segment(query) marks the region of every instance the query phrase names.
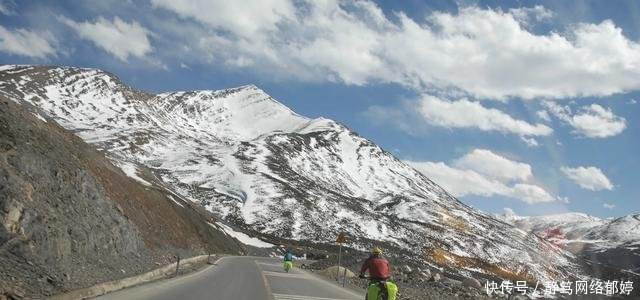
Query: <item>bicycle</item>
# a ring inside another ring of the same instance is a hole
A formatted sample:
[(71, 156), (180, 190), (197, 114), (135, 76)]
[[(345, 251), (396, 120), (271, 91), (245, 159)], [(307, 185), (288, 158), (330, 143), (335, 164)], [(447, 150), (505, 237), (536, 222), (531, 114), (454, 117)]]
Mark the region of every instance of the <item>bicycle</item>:
[(359, 278), (368, 279), (369, 283), (367, 284), (366, 289), (365, 300), (396, 300), (398, 291), (397, 285), (388, 279), (381, 280), (372, 278), (369, 276), (359, 276)]
[(293, 268), (293, 262), (291, 261), (284, 261), (284, 268), (285, 272), (289, 273), (288, 272)]

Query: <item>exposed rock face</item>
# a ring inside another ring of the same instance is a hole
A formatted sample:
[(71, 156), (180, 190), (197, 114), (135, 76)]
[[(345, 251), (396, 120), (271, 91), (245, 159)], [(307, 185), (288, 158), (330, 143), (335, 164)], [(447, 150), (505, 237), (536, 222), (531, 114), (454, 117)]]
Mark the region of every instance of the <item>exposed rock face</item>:
[(210, 251), (237, 253), (241, 250), (238, 244), (206, 223), (206, 213), (187, 206), (179, 207), (166, 197), (167, 191), (143, 185), (128, 177), (92, 147), (50, 120), (44, 121), (12, 101), (0, 96), (0, 294), (18, 288), (25, 291), (26, 297), (38, 297), (131, 275), (151, 269), (162, 263), (168, 263), (174, 254), (189, 256)]

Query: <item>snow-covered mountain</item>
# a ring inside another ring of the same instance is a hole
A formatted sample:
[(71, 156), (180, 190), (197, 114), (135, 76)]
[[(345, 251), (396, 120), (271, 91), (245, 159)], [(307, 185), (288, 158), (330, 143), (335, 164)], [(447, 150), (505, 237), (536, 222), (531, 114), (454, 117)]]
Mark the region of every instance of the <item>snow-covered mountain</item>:
[(318, 242), (331, 242), (341, 230), (349, 233), (349, 246), (364, 249), (378, 242), (410, 252), (415, 257), (441, 267), (453, 269), (463, 274), (481, 273), (504, 278), (538, 280), (562, 279), (583, 274), (573, 255), (528, 232), (516, 228), (461, 203), (436, 184), (389, 153), (340, 124), (324, 118), (311, 119), (298, 115), (253, 85), (218, 91), (177, 92), (154, 95), (130, 88), (108, 73), (92, 69), (22, 66), (1, 66), (0, 71), (0, 94), (29, 107), (38, 115), (57, 122), (105, 152), (118, 165), (133, 177), (159, 187), (166, 187), (193, 201), (203, 205), (226, 220), (269, 236)]
[(606, 221), (583, 213), (564, 213), (560, 214), (539, 216), (519, 216), (511, 214), (506, 214), (500, 217), (505, 221), (514, 225), (519, 228), (528, 232), (534, 232), (540, 236), (558, 240), (561, 239), (565, 242), (579, 240), (583, 239), (589, 230), (607, 223)]
[(619, 247), (625, 244), (638, 244), (640, 247), (640, 214), (634, 214), (614, 219), (602, 219), (582, 213), (571, 212), (559, 214), (539, 216), (519, 216), (511, 214), (500, 215), (499, 218), (525, 231), (533, 232), (542, 237), (546, 237), (564, 244), (580, 243), (581, 244), (591, 244), (593, 248), (597, 248), (603, 250)]
[(633, 272), (640, 273), (640, 214), (633, 214), (614, 219), (602, 219), (582, 213), (569, 213), (541, 216), (516, 216), (511, 211), (497, 217), (525, 231), (533, 233), (575, 254), (591, 260), (619, 267)]

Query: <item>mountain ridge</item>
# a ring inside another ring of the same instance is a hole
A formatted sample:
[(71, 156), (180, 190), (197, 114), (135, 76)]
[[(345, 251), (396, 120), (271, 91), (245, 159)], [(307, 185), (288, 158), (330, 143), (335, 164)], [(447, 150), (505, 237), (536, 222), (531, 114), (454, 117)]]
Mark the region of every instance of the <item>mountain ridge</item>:
[[(625, 273), (640, 277), (640, 218), (640, 212), (612, 219), (602, 219), (583, 213), (566, 213), (547, 216), (535, 216), (531, 217), (517, 216), (511, 212), (498, 217), (523, 230), (538, 235), (556, 245), (573, 253), (588, 263), (591, 273), (606, 274), (610, 276), (620, 276)], [(610, 270), (617, 267), (618, 271)]]
[(165, 185), (185, 198), (202, 205), (220, 217), (262, 234), (295, 240), (332, 241), (339, 232), (347, 231), (351, 237), (348, 246), (362, 250), (382, 241), (390, 249), (406, 252), (408, 256), (438, 268), (460, 273), (543, 281), (552, 279), (584, 276), (573, 255), (555, 247), (534, 235), (530, 235), (460, 202), (435, 183), (388, 152), (336, 122), (325, 118), (311, 119), (298, 115), (254, 86), (219, 91), (164, 93), (156, 95), (135, 90), (99, 71), (68, 68), (22, 66), (0, 69), (0, 92), (14, 101), (34, 105), (40, 113), (54, 119), (106, 153), (110, 159), (142, 166), (151, 170), (154, 183)]

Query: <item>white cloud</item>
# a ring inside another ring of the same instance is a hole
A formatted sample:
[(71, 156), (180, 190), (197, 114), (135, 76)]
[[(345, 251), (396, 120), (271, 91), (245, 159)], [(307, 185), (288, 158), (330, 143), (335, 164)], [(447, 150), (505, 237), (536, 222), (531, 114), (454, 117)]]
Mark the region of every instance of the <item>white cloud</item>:
[(390, 125), (406, 133), (417, 136), (430, 131), (430, 125), (448, 128), (464, 128), (515, 134), (520, 136), (521, 141), (530, 147), (539, 147), (539, 142), (531, 136), (546, 136), (552, 133), (553, 129), (543, 124), (532, 124), (522, 120), (516, 119), (504, 112), (494, 108), (485, 108), (481, 103), (464, 99), (453, 101), (442, 100), (434, 96), (424, 94), (416, 101), (402, 101), (398, 106), (370, 106), (363, 114), (369, 121), (379, 125)]
[(551, 117), (550, 116), (546, 110), (540, 110), (536, 112), (536, 115), (542, 120), (549, 122), (551, 121)]
[(590, 96), (603, 96), (640, 89), (640, 45), (624, 36), (621, 29), (609, 20), (597, 24), (581, 23), (540, 35), (528, 29), (528, 25), (551, 17), (551, 12), (540, 6), (506, 11), (468, 7), (459, 9), (457, 13), (434, 12), (425, 19), (414, 20), (400, 12), (391, 19), (373, 2), (310, 1), (296, 2), (284, 0), (256, 1), (254, 5), (233, 1), (182, 1), (152, 0), (154, 7), (172, 11), (185, 20), (192, 20), (203, 26), (202, 35), (187, 35), (181, 43), (192, 44), (205, 53), (201, 57), (205, 60), (213, 57), (222, 61), (232, 61), (242, 57), (253, 62), (254, 68), (305, 80), (337, 81), (358, 85), (380, 82), (396, 83), (422, 91), (457, 89), (477, 98), (506, 99), (512, 97), (533, 98), (560, 98)]
[(540, 145), (537, 140), (533, 138), (529, 138), (521, 136), (520, 139), (529, 147), (536, 147), (540, 146)]
[(446, 190), (456, 197), (460, 197), (468, 195), (476, 195), (488, 197), (496, 194), (501, 195), (508, 194), (509, 188), (503, 183), (499, 181), (490, 179), (474, 171), (468, 170), (463, 170), (451, 167), (442, 162), (424, 162), (404, 161), (409, 164), (444, 188)]
[(617, 135), (623, 131), (626, 127), (626, 121), (624, 118), (614, 115), (610, 108), (604, 108), (597, 104), (592, 104), (591, 106), (585, 107), (581, 113), (574, 115), (572, 124), (578, 133), (591, 138), (603, 138)]
[(580, 167), (576, 168), (562, 167), (561, 170), (567, 177), (583, 188), (594, 191), (605, 190), (613, 190), (614, 187), (610, 180), (609, 180), (599, 168), (595, 167)]
[(570, 202), (569, 198), (565, 196), (566, 197), (558, 196), (556, 197), (557, 201), (567, 204), (571, 203)]
[[(474, 195), (486, 197), (501, 196), (512, 198), (528, 203), (550, 202), (563, 199), (554, 196), (538, 185), (528, 183), (532, 178), (529, 165), (508, 160), (498, 155), (482, 153), (489, 150), (480, 150), (479, 155), (474, 155), (475, 150), (464, 157), (454, 161), (455, 168), (442, 162), (425, 162), (405, 161), (409, 164), (444, 188), (454, 196), (459, 197)], [(491, 167), (481, 164), (492, 161), (496, 162), (499, 167)], [(516, 179), (520, 180), (510, 185), (509, 181)]]
[(531, 166), (525, 163), (510, 160), (489, 150), (483, 149), (475, 149), (453, 162), (454, 166), (460, 169), (473, 170), (490, 178), (498, 180), (502, 182), (508, 182), (514, 180), (525, 181), (533, 177)]
[(15, 13), (15, 12), (12, 7), (16, 4), (9, 2), (0, 1), (0, 14), (9, 15), (14, 15)]
[(403, 66), (407, 77), (438, 87), (455, 86), (479, 98), (504, 98), (515, 96), (530, 99), (539, 97), (550, 98), (561, 98), (585, 96), (602, 96), (640, 88), (640, 45), (624, 37), (621, 30), (610, 21), (605, 21), (599, 24), (578, 24), (569, 29), (566, 36), (553, 32), (546, 35), (538, 35), (526, 30), (520, 21), (509, 13), (472, 7), (461, 9), (457, 15), (446, 13), (435, 13), (429, 17), (432, 25), (420, 24), (402, 14), (399, 32), (394, 35), (389, 46), (391, 61)]
[(562, 106), (552, 102), (546, 102), (544, 104), (551, 113), (559, 119), (573, 127), (576, 134), (590, 138), (604, 138), (614, 136), (619, 134), (626, 129), (626, 120), (614, 114), (610, 108), (605, 108), (597, 104), (592, 104), (588, 106), (584, 106), (580, 108), (579, 112), (574, 114), (569, 106)]
[(527, 203), (548, 202), (553, 201), (558, 199), (549, 194), (546, 190), (539, 186), (530, 184), (518, 183), (513, 186), (510, 190), (509, 196), (523, 201)]
[(637, 103), (637, 100), (633, 99), (630, 99), (628, 102), (628, 104), (632, 105)]
[(497, 131), (505, 133), (511, 133), (523, 136), (545, 136), (549, 135), (554, 131), (549, 127), (542, 124), (531, 124), (525, 121), (516, 119), (501, 111), (493, 108), (487, 108), (476, 102), (463, 99), (455, 101), (446, 101), (430, 95), (423, 95), (420, 102), (420, 111), (426, 121), (433, 125), (441, 126), (449, 128), (476, 128), (485, 131)]
[(285, 0), (259, 0), (237, 1), (211, 0), (152, 0), (151, 2), (154, 7), (161, 8), (172, 11), (176, 13), (183, 18), (192, 18), (209, 26), (226, 30), (244, 38), (254, 38), (260, 35), (266, 35), (277, 30), (277, 24), (286, 19), (294, 19), (296, 10), (292, 2)]
[(228, 65), (239, 67), (246, 67), (250, 66), (254, 64), (254, 61), (250, 58), (248, 58), (244, 56), (240, 56), (232, 59), (228, 59), (225, 63)]
[(608, 203), (603, 203), (603, 207), (611, 210), (612, 209), (616, 207), (616, 205)]
[(511, 219), (519, 217), (515, 212), (513, 209), (506, 207), (504, 209), (503, 207), (504, 213), (503, 215), (508, 219)]
[(0, 51), (8, 53), (36, 58), (44, 58), (48, 56), (52, 56), (56, 54), (56, 50), (54, 46), (57, 42), (53, 35), (46, 31), (40, 32), (24, 29), (20, 29), (10, 30), (0, 25)]
[(516, 8), (509, 10), (509, 13), (513, 15), (515, 19), (520, 21), (525, 24), (532, 20), (539, 21), (550, 19), (554, 16), (553, 12), (540, 5), (537, 5), (531, 8), (527, 7)]
[(112, 21), (99, 17), (94, 23), (88, 22), (76, 22), (67, 18), (61, 17), (61, 21), (73, 29), (79, 36), (92, 42), (97, 46), (103, 49), (122, 61), (126, 61), (131, 56), (139, 58), (144, 58), (147, 53), (154, 51), (149, 40), (150, 31), (135, 21), (128, 23), (116, 16)]

